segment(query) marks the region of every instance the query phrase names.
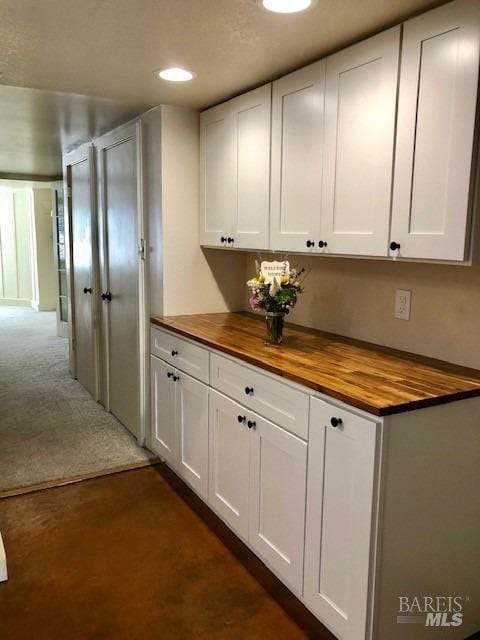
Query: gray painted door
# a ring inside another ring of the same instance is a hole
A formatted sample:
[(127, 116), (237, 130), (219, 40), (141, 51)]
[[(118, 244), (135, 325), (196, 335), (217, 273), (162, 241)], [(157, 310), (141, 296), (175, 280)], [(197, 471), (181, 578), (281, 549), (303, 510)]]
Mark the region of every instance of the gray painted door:
[(94, 296), (92, 221), (90, 151), (86, 150), (85, 154), (71, 163), (69, 170), (69, 176), (71, 191), (71, 236), (72, 258), (73, 312), (74, 320), (72, 328), (73, 332), (75, 356), (75, 378), (95, 397), (96, 385), (93, 316), (93, 294)]
[(101, 204), (102, 246), (102, 288), (105, 298), (102, 304), (103, 326), (103, 352), (106, 386), (106, 405), (109, 411), (135, 435), (139, 436), (140, 426), (139, 318), (139, 280), (137, 174), (137, 134), (135, 126), (131, 125), (106, 135), (97, 141)]

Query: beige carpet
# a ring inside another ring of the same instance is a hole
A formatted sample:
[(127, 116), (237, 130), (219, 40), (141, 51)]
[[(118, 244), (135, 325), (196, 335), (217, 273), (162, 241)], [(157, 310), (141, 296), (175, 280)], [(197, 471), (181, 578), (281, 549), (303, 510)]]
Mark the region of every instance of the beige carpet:
[(57, 337), (55, 314), (48, 312), (35, 312), (29, 308), (0, 306), (0, 491), (29, 486), (44, 482), (98, 472), (124, 465), (134, 464), (154, 458), (153, 454), (137, 446), (134, 438), (115, 418), (96, 403), (77, 381), (71, 378), (68, 369), (68, 341)]

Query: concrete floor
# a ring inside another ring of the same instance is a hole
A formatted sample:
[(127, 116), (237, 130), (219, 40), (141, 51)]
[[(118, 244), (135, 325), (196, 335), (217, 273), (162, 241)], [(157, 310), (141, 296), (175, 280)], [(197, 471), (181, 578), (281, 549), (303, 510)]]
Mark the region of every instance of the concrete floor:
[(0, 500), (0, 520), (8, 559), (9, 581), (0, 585), (0, 637), (10, 640), (188, 640), (194, 638), (240, 640), (299, 640), (305, 638), (329, 639), (333, 638), (216, 517), (161, 465)]

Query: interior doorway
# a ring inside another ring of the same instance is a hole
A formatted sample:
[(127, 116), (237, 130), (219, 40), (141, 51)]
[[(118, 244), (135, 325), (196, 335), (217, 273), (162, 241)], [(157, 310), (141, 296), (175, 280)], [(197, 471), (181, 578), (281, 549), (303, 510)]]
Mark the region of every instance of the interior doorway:
[(115, 417), (106, 411), (71, 374), (69, 358), (68, 288), (65, 219), (62, 181), (38, 185), (24, 184), (7, 185), (0, 189), (0, 461), (0, 497), (124, 469), (148, 465), (156, 460), (155, 456), (145, 449), (138, 447), (136, 439)]

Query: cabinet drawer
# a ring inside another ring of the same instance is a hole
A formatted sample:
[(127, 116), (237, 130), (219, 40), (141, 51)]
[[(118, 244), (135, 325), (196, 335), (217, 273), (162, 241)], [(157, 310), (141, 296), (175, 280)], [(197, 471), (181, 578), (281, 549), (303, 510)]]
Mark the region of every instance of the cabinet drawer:
[(253, 410), (293, 433), (306, 440), (308, 439), (308, 428), (309, 396), (279, 381), (228, 359), (211, 353), (210, 368), (210, 374), (211, 386), (240, 402), (245, 406)]
[(151, 353), (157, 356), (178, 369), (192, 376), (205, 383), (209, 383), (209, 352), (204, 349), (170, 333), (159, 329), (155, 327), (151, 327)]

